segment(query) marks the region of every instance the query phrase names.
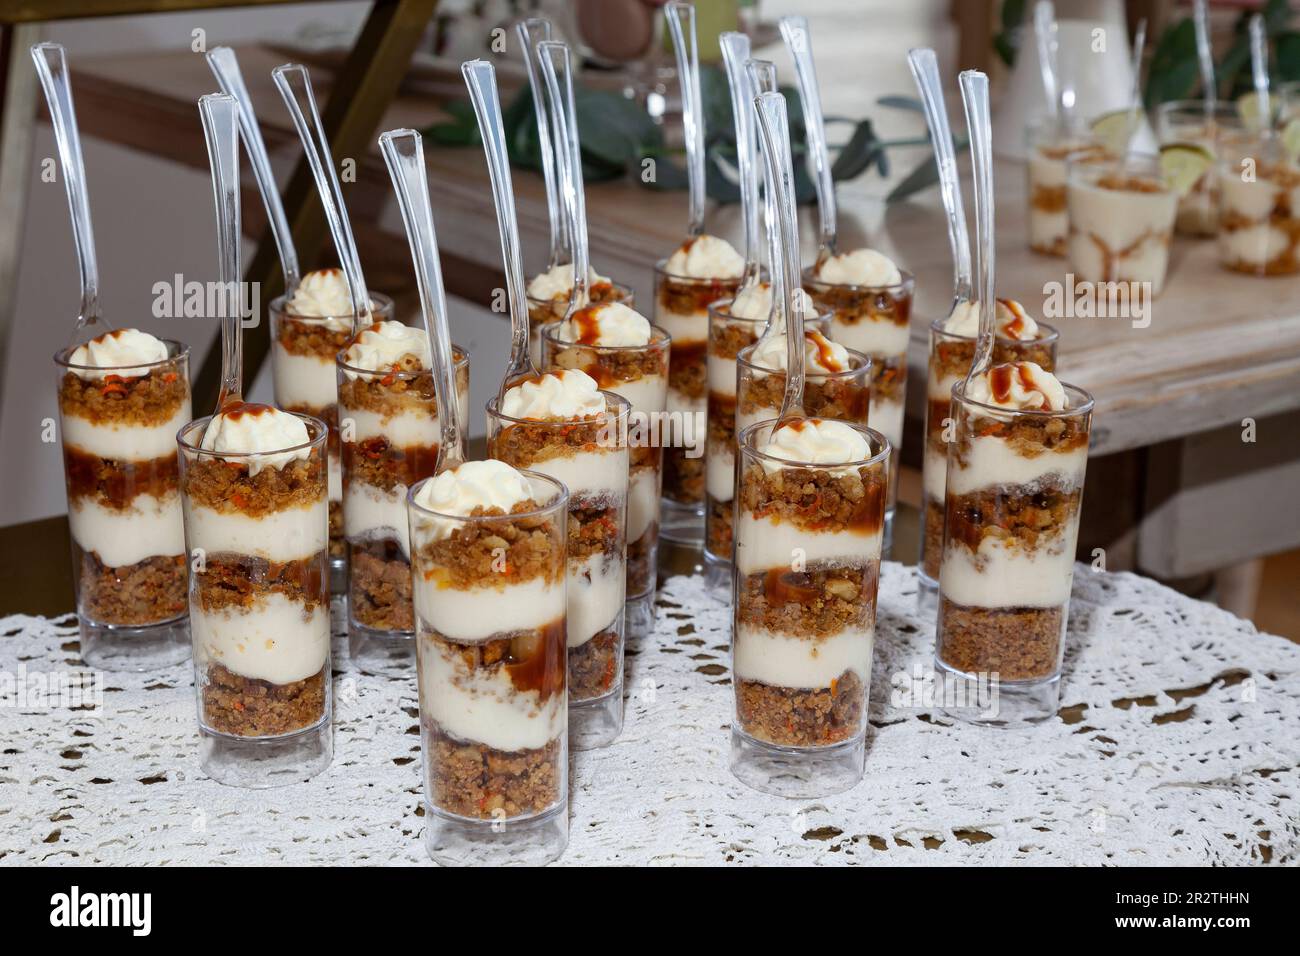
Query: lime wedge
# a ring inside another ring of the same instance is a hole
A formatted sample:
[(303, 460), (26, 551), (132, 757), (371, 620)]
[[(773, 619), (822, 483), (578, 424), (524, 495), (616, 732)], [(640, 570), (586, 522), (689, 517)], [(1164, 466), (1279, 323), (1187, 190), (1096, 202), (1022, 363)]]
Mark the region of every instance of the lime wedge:
[[(1131, 133), (1129, 110), (1125, 109), (1104, 113), (1093, 119), (1090, 124), (1090, 131), (1095, 139), (1114, 155), (1122, 155), (1126, 152)], [(1142, 115), (1139, 111), (1136, 122), (1139, 127), (1142, 121)]]
[(1300, 160), (1300, 117), (1290, 120), (1282, 130), (1281, 139), (1288, 161), (1295, 162)]
[(1179, 197), (1186, 195), (1212, 166), (1214, 162), (1213, 154), (1201, 145), (1189, 143), (1173, 143), (1162, 146), (1160, 152), (1160, 164), (1162, 176), (1166, 186)]
[[(1249, 92), (1237, 98), (1235, 102), (1236, 108), (1244, 126), (1247, 130), (1252, 132), (1260, 130), (1263, 125), (1261, 121), (1258, 95), (1254, 92)], [(1270, 97), (1270, 112), (1275, 108), (1276, 100)]]

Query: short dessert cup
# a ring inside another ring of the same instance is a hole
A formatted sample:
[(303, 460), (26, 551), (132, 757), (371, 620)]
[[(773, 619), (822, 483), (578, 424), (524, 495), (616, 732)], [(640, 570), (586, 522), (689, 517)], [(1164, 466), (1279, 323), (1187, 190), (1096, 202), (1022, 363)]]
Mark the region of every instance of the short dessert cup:
[(1106, 148), (1086, 134), (1065, 134), (1055, 121), (1043, 120), (1027, 128), (1028, 160), (1027, 164), (1028, 236), (1030, 249), (1043, 255), (1066, 256), (1069, 223), (1066, 192), (1069, 160), (1074, 159), (1086, 162), (1104, 159), (1108, 156)]
[(543, 370), (578, 369), (590, 375), (601, 389), (618, 395), (630, 402), (629, 473), (627, 515), (627, 570), (624, 623), (626, 640), (637, 640), (647, 635), (653, 627), (663, 458), (660, 430), (666, 405), (670, 344), (670, 338), (663, 330), (652, 326), (651, 339), (646, 345), (619, 347), (569, 343), (559, 338), (559, 322), (543, 327)]
[(189, 595), (202, 770), (221, 784), (250, 788), (268, 788), (306, 781), (325, 769), (332, 760), (330, 626), (328, 575), (328, 425), (316, 418), (299, 414), (310, 439), (303, 444), (271, 452), (248, 454), (204, 450), (200, 445), (211, 418), (201, 418), (184, 426), (178, 434), (186, 541), (192, 564)]
[(54, 356), (72, 546), (73, 579), (82, 658), (89, 666), (106, 670), (148, 671), (177, 664), (188, 658), (190, 645), (186, 595), (188, 564), (185, 546), (175, 434), (191, 417), (187, 346), (166, 340), (167, 358), (154, 363), (115, 369), (72, 364), (73, 349), (64, 349)]
[[(343, 479), (338, 428), (336, 355), (346, 349), (354, 333), (352, 314), (333, 317), (297, 315), (290, 310), (287, 297), (282, 295), (270, 303), (272, 345), (271, 356), (275, 402), (281, 409), (320, 418), (329, 425), (330, 564), (332, 592), (342, 594), (346, 589), (346, 561), (347, 545), (343, 522)], [(394, 305), (389, 297), (371, 291), (372, 310), (371, 317), (374, 322), (392, 320)]]
[[(1217, 157), (1220, 139), (1240, 131), (1242, 126), (1235, 104), (1227, 102), (1215, 102), (1208, 111), (1203, 100), (1179, 100), (1158, 104), (1156, 116), (1157, 134), (1162, 145), (1190, 144), (1202, 147)], [(1212, 237), (1218, 234), (1218, 173), (1211, 167), (1178, 202), (1175, 226), (1176, 234), (1196, 237)]]
[(1060, 411), (1006, 409), (966, 399), (962, 382), (953, 389), (954, 442), (949, 443), (945, 519), (937, 623), (936, 670), (945, 683), (946, 712), (959, 719), (1003, 727), (1050, 718), (1056, 712), (1093, 405), (1089, 393), (1064, 383), (1066, 406)]
[(912, 274), (901, 270), (902, 280), (894, 286), (871, 287), (827, 283), (817, 278), (814, 266), (804, 272), (804, 287), (819, 310), (832, 312), (829, 337), (835, 342), (868, 356), (872, 361), (871, 425), (888, 439), (893, 449), (884, 539), (885, 557), (890, 554), (904, 426), (908, 347), (911, 335), (910, 324), (915, 282)]
[[(348, 549), (348, 625), (351, 658), (406, 656), (414, 629), (406, 497), (410, 487), (435, 472), (441, 430), (431, 371), (390, 369), (377, 371), (347, 364), (341, 352), (337, 359), (338, 416), (343, 468), (343, 520)], [(453, 345), (459, 420), (463, 428), (468, 416), (469, 358), (465, 351)]]
[(866, 440), (870, 455), (863, 460), (820, 464), (793, 462), (760, 452), (776, 422), (768, 420), (742, 428), (736, 510), (732, 675), (735, 698), (730, 761), (732, 772), (744, 783), (763, 792), (798, 798), (823, 797), (852, 788), (862, 777), (866, 750), (867, 709), (891, 446), (878, 431), (851, 425)]
[(706, 477), (705, 452), (705, 427), (708, 389), (707, 378), (708, 307), (715, 302), (733, 300), (742, 279), (689, 277), (668, 273), (666, 259), (656, 263), (654, 324), (668, 333), (672, 340), (667, 402), (669, 434), (665, 439), (661, 536), (679, 543), (698, 546), (702, 542)]
[(1077, 281), (1125, 283), (1129, 286), (1129, 301), (1142, 294), (1146, 302), (1163, 290), (1179, 197), (1163, 181), (1159, 157), (1131, 153), (1126, 159), (1101, 162), (1069, 162), (1067, 201), (1069, 220), (1068, 256), (1070, 269)]
[(540, 420), (512, 418), (500, 412), (497, 396), (487, 404), (489, 456), (518, 468), (549, 476), (568, 489), (566, 613), (565, 622), (568, 681), (569, 745), (576, 751), (608, 746), (622, 732), (623, 718), (624, 601), (626, 577), (626, 540), (629, 476), (629, 401), (611, 392), (603, 392), (607, 408), (601, 416), (579, 420)]
[[(563, 320), (567, 314), (572, 290), (565, 294), (561, 294), (549, 299), (540, 298), (530, 295), (526, 297), (529, 319), (530, 356), (535, 366), (543, 368), (542, 328), (549, 323)], [(634, 292), (630, 286), (611, 281), (600, 281), (592, 284), (589, 290), (588, 299), (591, 304), (618, 302), (632, 308), (635, 302)]]
[(1300, 198), (1300, 164), (1284, 155), (1282, 142), (1244, 134), (1225, 138), (1220, 143), (1218, 174), (1220, 197), (1219, 255), (1221, 264), (1229, 270), (1257, 276), (1293, 275), (1300, 270), (1300, 208), (1291, 197)]
[[(946, 479), (949, 439), (954, 437), (951, 409), (952, 387), (964, 380), (974, 359), (976, 341), (974, 337), (955, 334), (944, 329), (945, 319), (931, 323), (924, 434), (925, 444), (922, 466), (921, 554), (918, 564), (918, 612), (932, 618), (937, 611), (939, 574), (943, 552), (943, 533), (946, 502)], [(1054, 327), (1038, 321), (1038, 335), (1035, 339), (1019, 340), (998, 335), (995, 340), (992, 364), (1031, 361), (1050, 373), (1055, 371), (1059, 333)]]
[(418, 504), (419, 482), (408, 496), (415, 589), (417, 665), (426, 816), (424, 842), (430, 858), (443, 865), (545, 864), (561, 856), (568, 842), (568, 764), (565, 638), (565, 583), (568, 494), (562, 483), (537, 473), (524, 473), (534, 488), (534, 500), (513, 512), (465, 516), (435, 512)]

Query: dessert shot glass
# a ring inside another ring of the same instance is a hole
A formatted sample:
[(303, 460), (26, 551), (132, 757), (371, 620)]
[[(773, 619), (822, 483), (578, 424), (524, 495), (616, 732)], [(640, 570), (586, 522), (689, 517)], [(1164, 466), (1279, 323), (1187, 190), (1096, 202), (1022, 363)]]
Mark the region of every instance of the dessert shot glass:
[(1241, 134), (1220, 139), (1218, 181), (1220, 194), (1219, 255), (1221, 264), (1229, 270), (1259, 276), (1292, 275), (1300, 270), (1300, 210), (1291, 199), (1300, 183), (1300, 163), (1285, 154), (1282, 143), (1275, 137)]
[(871, 401), (872, 426), (888, 439), (892, 447), (891, 466), (894, 470), (889, 486), (890, 497), (887, 503), (885, 534), (885, 556), (890, 555), (897, 488), (897, 473), (902, 449), (907, 371), (907, 354), (915, 281), (910, 273), (900, 269), (902, 280), (893, 286), (874, 287), (833, 284), (819, 280), (814, 265), (804, 270), (803, 286), (819, 311), (829, 311), (832, 315), (829, 336), (833, 341), (870, 357), (872, 366)]
[(538, 473), (524, 473), (535, 491), (531, 507), (506, 514), (464, 516), (435, 512), (418, 504), (419, 482), (408, 496), (415, 589), (417, 665), (426, 815), (425, 846), (431, 858), (442, 864), (542, 864), (560, 857), (568, 843), (568, 764), (565, 635), (565, 583), (568, 494), (562, 483)]
[[(542, 329), (548, 323), (562, 321), (567, 314), (572, 291), (571, 285), (568, 290), (560, 292), (550, 298), (542, 298), (529, 294), (527, 298), (529, 322), (530, 358), (539, 369), (543, 367)], [(610, 302), (620, 302), (631, 308), (635, 306), (635, 296), (630, 286), (603, 279), (591, 283), (588, 292), (588, 300), (592, 305)]]
[[(272, 341), (271, 362), (275, 404), (282, 409), (319, 418), (329, 425), (329, 490), (331, 591), (342, 594), (346, 589), (347, 545), (343, 522), (343, 476), (338, 428), (336, 355), (346, 349), (353, 334), (353, 316), (348, 314), (336, 316), (300, 315), (293, 312), (292, 297), (282, 295), (271, 302), (269, 308)], [(393, 319), (394, 305), (389, 297), (371, 291), (373, 323)]]
[[(413, 637), (414, 625), (406, 496), (410, 487), (433, 474), (437, 463), (440, 428), (432, 372), (428, 369), (368, 369), (347, 364), (342, 351), (337, 358), (338, 417), (343, 469), (343, 521), (348, 550), (348, 622), (350, 654), (355, 659), (385, 648), (385, 639)], [(463, 428), (468, 418), (469, 358), (464, 350), (453, 346), (459, 420)]]
[(187, 547), (192, 567), (189, 596), (202, 769), (223, 785), (264, 788), (302, 782), (325, 770), (332, 758), (327, 444), (329, 427), (318, 418), (297, 414), (306, 426), (309, 442), (275, 451), (252, 454), (210, 451), (200, 447), (210, 416), (185, 425), (178, 434)]
[[(925, 443), (922, 471), (921, 552), (918, 571), (918, 607), (921, 613), (932, 616), (936, 613), (939, 573), (942, 560), (948, 450), (949, 439), (954, 435), (951, 408), (952, 388), (965, 379), (975, 356), (976, 337), (953, 334), (944, 328), (945, 319), (931, 323), (924, 433)], [(1024, 340), (1010, 338), (1000, 332), (994, 340), (993, 365), (1030, 360), (1049, 372), (1055, 372), (1059, 333), (1054, 327), (1038, 321), (1036, 338)]]
[(1067, 401), (1062, 411), (1016, 410), (978, 403), (965, 397), (965, 382), (953, 389), (954, 442), (949, 443), (945, 516), (937, 624), (936, 671), (944, 680), (948, 713), (960, 719), (997, 725), (1013, 725), (1047, 718), (1056, 713), (1093, 404), (1087, 391), (1062, 383)]
[(585, 420), (538, 420), (514, 418), (501, 413), (496, 396), (487, 403), (489, 456), (520, 469), (545, 474), (568, 489), (566, 615), (569, 716), (569, 743), (575, 751), (608, 746), (622, 731), (624, 711), (623, 690), (624, 606), (626, 574), (626, 538), (629, 477), (629, 401), (611, 392), (604, 392), (605, 414)]
[(1163, 181), (1159, 156), (1132, 154), (1122, 160), (1069, 162), (1067, 201), (1069, 219), (1068, 256), (1070, 270), (1078, 281), (1139, 283), (1152, 296), (1160, 294), (1164, 284), (1179, 197)]
[(188, 565), (185, 546), (175, 434), (191, 417), (188, 347), (166, 340), (167, 358), (150, 364), (116, 368), (73, 364), (74, 349), (63, 349), (54, 356), (72, 549), (74, 591), (83, 659), (89, 666), (109, 670), (147, 671), (181, 662), (189, 656), (189, 626), (186, 596)]
[(729, 766), (741, 781), (763, 792), (802, 798), (825, 796), (851, 788), (863, 775), (866, 747), (867, 710), (891, 448), (880, 432), (851, 424), (866, 441), (870, 455), (864, 460), (813, 464), (774, 457), (762, 451), (776, 421), (767, 419), (742, 429), (738, 438), (740, 453), (736, 507), (732, 675), (735, 699)]
[(1069, 223), (1066, 192), (1069, 160), (1087, 162), (1105, 159), (1108, 154), (1104, 146), (1085, 133), (1066, 134), (1056, 121), (1045, 119), (1029, 126), (1026, 131), (1028, 154), (1027, 170), (1028, 236), (1030, 249), (1043, 255), (1066, 256)]
[[(1223, 138), (1239, 132), (1243, 127), (1234, 103), (1216, 101), (1208, 111), (1205, 102), (1200, 100), (1179, 100), (1158, 104), (1156, 115), (1156, 131), (1161, 145), (1188, 144), (1201, 147), (1214, 156), (1219, 155), (1219, 142)], [(1175, 225), (1176, 234), (1197, 237), (1212, 237), (1218, 234), (1218, 178), (1216, 169), (1212, 166), (1178, 201)]]
[(614, 347), (571, 343), (559, 338), (560, 323), (549, 323), (542, 329), (543, 351), (542, 370), (577, 369), (588, 373), (602, 390), (621, 396), (629, 402), (629, 467), (626, 540), (625, 638), (633, 640), (646, 636), (653, 627), (659, 531), (659, 515), (663, 457), (660, 430), (666, 405), (670, 344), (669, 336), (661, 329), (652, 327), (651, 341), (643, 346)]
[(667, 271), (667, 258), (655, 264), (654, 323), (672, 337), (667, 402), (671, 435), (665, 438), (663, 486), (662, 535), (670, 540), (695, 545), (702, 539), (706, 473), (704, 454), (708, 388), (707, 377), (708, 308), (712, 303), (733, 300), (742, 278), (700, 278), (675, 275)]

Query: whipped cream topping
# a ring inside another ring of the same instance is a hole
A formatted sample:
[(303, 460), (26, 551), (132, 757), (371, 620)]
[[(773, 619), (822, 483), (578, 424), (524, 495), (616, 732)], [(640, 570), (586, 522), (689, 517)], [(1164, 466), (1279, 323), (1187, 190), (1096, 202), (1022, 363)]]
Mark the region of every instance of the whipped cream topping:
[(711, 235), (703, 234), (686, 242), (669, 257), (664, 268), (669, 275), (697, 278), (739, 278), (744, 272), (745, 260), (728, 241)]
[[(526, 294), (533, 299), (548, 300), (558, 298), (568, 298), (574, 286), (574, 266), (571, 262), (557, 265), (533, 278), (527, 285)], [(609, 284), (611, 280), (607, 277), (601, 276), (589, 265), (588, 272), (588, 288), (600, 284)]]
[[(734, 318), (750, 320), (761, 320), (770, 317), (773, 305), (773, 294), (770, 282), (761, 282), (744, 289), (735, 297), (729, 307), (729, 313)], [(795, 297), (796, 307), (801, 308), (806, 317), (816, 316), (816, 309), (809, 295), (801, 288), (796, 290)]]
[[(805, 373), (823, 374), (846, 371), (850, 366), (849, 357), (846, 349), (841, 345), (830, 340), (820, 331), (814, 329), (805, 331)], [(787, 367), (787, 343), (785, 334), (772, 336), (758, 344), (750, 355), (749, 361), (756, 366), (772, 370), (785, 371)]]
[(398, 321), (389, 320), (375, 323), (357, 334), (344, 353), (345, 362), (351, 366), (372, 371), (380, 371), (400, 367), (406, 370), (427, 369), (432, 367), (431, 349), (428, 336), (424, 329), (408, 326)]
[(902, 280), (901, 272), (892, 260), (878, 251), (866, 247), (850, 252), (831, 256), (820, 264), (817, 274), (822, 281), (833, 284), (872, 287), (885, 287), (899, 284)]
[[(212, 418), (205, 429), (200, 447), (205, 450), (228, 454), (257, 455), (249, 463), (249, 476), (254, 476), (267, 467), (279, 468), (296, 459), (306, 459), (310, 454), (308, 429), (300, 418), (269, 405), (254, 403), (239, 403), (228, 406)], [(292, 451), (283, 450), (303, 446)]]
[(1020, 362), (996, 366), (972, 379), (966, 386), (966, 396), (973, 401), (986, 405), (1015, 410), (1059, 411), (1066, 407), (1066, 398), (1064, 388), (1056, 377), (1033, 362)]
[[(995, 326), (998, 334), (1003, 338), (1020, 341), (1029, 341), (1038, 337), (1039, 329), (1037, 322), (1029, 315), (1018, 301), (999, 298), (996, 302)], [(946, 333), (975, 339), (979, 334), (979, 303), (974, 301), (964, 301), (957, 304), (943, 326)]]
[(138, 378), (150, 373), (148, 366), (168, 359), (167, 344), (147, 332), (129, 328), (107, 332), (74, 349), (68, 360), (71, 365), (89, 367), (71, 370), (83, 379), (101, 379), (110, 374), (125, 378)]
[(650, 322), (637, 311), (620, 302), (609, 302), (583, 308), (561, 323), (557, 335), (562, 341), (586, 345), (614, 347), (635, 347), (644, 346), (650, 342), (652, 335)]
[(510, 465), (497, 460), (466, 461), (456, 468), (443, 471), (420, 486), (413, 499), (419, 506), (444, 514), (469, 517), (476, 509), (499, 509), (507, 514), (518, 504), (533, 498), (532, 488), (528, 479), (519, 471)]
[[(864, 461), (871, 457), (870, 445), (862, 434), (844, 422), (815, 418), (793, 420), (773, 432), (759, 450), (768, 456), (786, 461), (823, 465), (842, 465)], [(779, 464), (763, 461), (764, 468), (770, 472), (779, 469)]]
[(541, 421), (553, 420), (589, 419), (606, 412), (606, 401), (594, 379), (580, 369), (552, 371), (510, 388), (501, 401), (501, 413), (509, 418)]
[[(297, 288), (286, 304), (286, 310), (296, 316), (328, 319), (326, 325), (332, 332), (351, 328), (353, 312), (351, 297), (343, 270), (336, 267), (309, 272), (302, 277)], [(376, 306), (372, 300), (371, 309)]]

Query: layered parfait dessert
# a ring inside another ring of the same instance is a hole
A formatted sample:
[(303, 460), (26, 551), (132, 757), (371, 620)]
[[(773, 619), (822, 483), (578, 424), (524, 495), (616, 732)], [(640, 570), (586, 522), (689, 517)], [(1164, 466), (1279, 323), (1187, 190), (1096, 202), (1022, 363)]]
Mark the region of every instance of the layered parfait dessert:
[(565, 585), (567, 494), (561, 484), (542, 475), (524, 474), (501, 461), (467, 462), (416, 485), (410, 498), (421, 734), (427, 805), (426, 843), (433, 858), (470, 860), (487, 847), (464, 847), (458, 836), (486, 827), (510, 831), (510, 823), (554, 814), (556, 827), (567, 835), (567, 718), (565, 640)]
[(1069, 224), (1066, 195), (1069, 163), (1086, 163), (1107, 159), (1109, 153), (1102, 143), (1082, 135), (1066, 135), (1052, 123), (1045, 122), (1030, 128), (1028, 138), (1029, 155), (1027, 166), (1028, 218), (1027, 222), (1029, 245), (1032, 250), (1047, 255), (1062, 256), (1066, 255)]
[(890, 498), (887, 503), (886, 544), (887, 553), (897, 490), (897, 471), (902, 446), (911, 308), (915, 279), (880, 252), (864, 248), (826, 258), (805, 270), (803, 286), (819, 310), (831, 312), (830, 339), (869, 357), (872, 364), (871, 406), (872, 426), (887, 438), (894, 450), (891, 467), (895, 469), (889, 484)]
[[(272, 370), (276, 405), (285, 410), (320, 418), (330, 426), (329, 456), (330, 550), (337, 585), (342, 588), (346, 549), (342, 507), (343, 483), (337, 420), (337, 389), (336, 356), (346, 348), (354, 333), (354, 317), (349, 290), (342, 268), (328, 268), (307, 273), (290, 295), (276, 298), (269, 306), (272, 324)], [(371, 319), (376, 322), (392, 319), (393, 305), (390, 298), (371, 292)]]
[(107, 332), (84, 344), (54, 356), (59, 374), (58, 395), (74, 569), (74, 588), (81, 631), (83, 659), (93, 666), (115, 669), (177, 663), (188, 652), (185, 628), (187, 570), (175, 435), (192, 416), (186, 348), (133, 328)]
[[(878, 434), (858, 425), (818, 418), (789, 420), (773, 433), (774, 421), (760, 423), (742, 432), (737, 506), (732, 656), (735, 703), (732, 767), (742, 780), (760, 789), (793, 794), (829, 793), (852, 786), (861, 776), (888, 477), (888, 445)], [(816, 779), (809, 779), (796, 769), (800, 752), (809, 756)], [(785, 757), (784, 773), (774, 772)]]
[[(715, 301), (734, 298), (744, 272), (745, 260), (726, 240), (706, 234), (690, 239), (655, 267), (655, 325), (667, 332), (672, 341), (667, 408), (678, 424), (673, 440), (665, 449), (663, 491), (669, 524), (689, 529), (704, 504), (706, 477), (704, 453), (708, 385), (707, 376), (708, 306)], [(691, 533), (674, 531), (672, 535), (687, 539)]]
[(602, 746), (615, 738), (622, 727), (623, 611), (625, 588), (625, 538), (629, 468), (628, 443), (628, 402), (616, 395), (599, 391), (595, 381), (580, 369), (552, 371), (514, 386), (488, 404), (489, 455), (510, 465), (550, 476), (568, 488), (567, 581), (566, 633), (572, 745), (576, 748)]
[[(338, 403), (344, 478), (343, 519), (348, 548), (349, 626), (353, 633), (411, 634), (414, 629), (406, 496), (410, 486), (434, 473), (438, 458), (440, 434), (428, 335), (423, 329), (385, 320), (360, 331), (338, 358)], [(464, 352), (454, 348), (459, 422), (464, 423), (468, 415), (469, 362)]]
[(1160, 293), (1164, 284), (1179, 196), (1167, 186), (1162, 176), (1158, 157), (1131, 155), (1122, 161), (1071, 164), (1067, 192), (1069, 221), (1068, 254), (1070, 268), (1078, 280), (1094, 282), (1124, 282), (1148, 288), (1152, 296)]
[(988, 678), (1000, 683), (1000, 720), (1048, 716), (1055, 711), (1088, 450), (1092, 402), (1087, 393), (1065, 384), (1031, 361), (996, 366), (954, 389), (955, 441), (949, 445), (944, 543), (941, 567), (936, 652), (940, 667), (962, 679)]
[(1300, 165), (1291, 157), (1284, 156), (1278, 142), (1238, 136), (1223, 144), (1218, 173), (1220, 208), (1219, 252), (1221, 263), (1230, 270), (1256, 275), (1289, 275), (1300, 271)]
[(1231, 103), (1215, 103), (1208, 112), (1204, 101), (1173, 101), (1160, 104), (1157, 113), (1157, 130), (1161, 144), (1162, 159), (1174, 150), (1187, 153), (1204, 169), (1179, 198), (1174, 228), (1178, 234), (1201, 237), (1215, 236), (1218, 232), (1218, 179), (1214, 161), (1221, 137), (1241, 128), (1240, 118)]
[[(947, 440), (950, 435), (952, 387), (965, 379), (974, 360), (979, 329), (979, 303), (966, 301), (959, 304), (949, 316), (932, 324), (928, 366), (923, 469), (922, 550), (920, 563), (922, 582), (932, 590), (927, 601), (933, 602), (933, 588), (937, 586), (943, 550), (943, 534), (946, 500)], [(993, 364), (1031, 362), (1049, 372), (1054, 372), (1059, 335), (1055, 329), (1030, 317), (1020, 303), (1009, 299), (997, 299)]]
[[(541, 328), (549, 322), (563, 320), (568, 313), (574, 285), (574, 267), (572, 263), (560, 263), (529, 280), (526, 290), (529, 318), (530, 355), (534, 364), (540, 367), (542, 363)], [(634, 306), (634, 294), (630, 287), (616, 283), (588, 267), (588, 300), (591, 305), (618, 302), (630, 307)]]
[[(213, 417), (192, 422), (179, 432), (186, 540), (195, 562), (190, 591), (190, 611), (200, 726), (206, 740), (213, 736), (238, 740), (273, 738), (324, 728), (311, 760), (314, 772), (328, 762), (328, 719), (330, 704), (330, 614), (327, 571), (328, 551), (327, 427), (322, 421), (258, 404), (234, 402)], [(238, 766), (226, 766), (205, 757), (205, 770), (224, 783), (243, 771)]]
[(543, 330), (543, 369), (581, 370), (594, 380), (599, 388), (625, 398), (630, 406), (629, 470), (626, 539), (626, 626), (629, 636), (638, 636), (648, 627), (656, 581), (663, 448), (658, 433), (666, 403), (670, 342), (668, 335), (624, 303), (609, 303), (585, 308), (564, 322), (548, 324)]

